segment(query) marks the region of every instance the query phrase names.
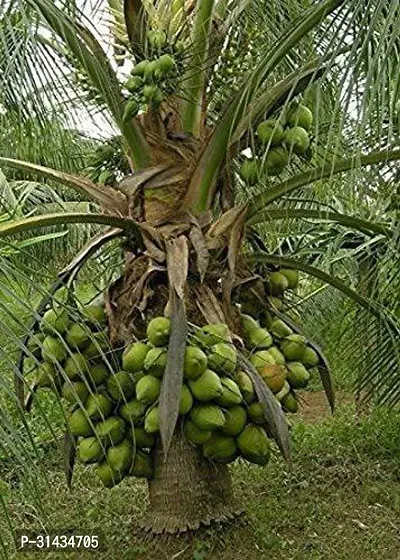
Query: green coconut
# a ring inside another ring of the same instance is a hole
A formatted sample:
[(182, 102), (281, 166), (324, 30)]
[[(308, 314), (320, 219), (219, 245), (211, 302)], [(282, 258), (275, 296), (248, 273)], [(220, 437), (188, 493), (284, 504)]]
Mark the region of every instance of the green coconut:
[(253, 348), (263, 349), (264, 348), (269, 348), (273, 344), (273, 340), (271, 334), (265, 329), (260, 327), (252, 330), (249, 335), (248, 340), (249, 345)]
[(260, 171), (260, 166), (258, 160), (252, 159), (247, 159), (243, 161), (240, 167), (239, 173), (243, 180), (250, 185), (256, 184), (258, 180)]
[(162, 91), (157, 85), (153, 84), (148, 84), (143, 87), (143, 97), (148, 103), (151, 102), (154, 104), (158, 105), (163, 101), (164, 97)]
[(196, 331), (195, 336), (197, 341), (205, 347), (211, 347), (216, 344), (225, 342), (229, 343), (231, 340), (230, 334), (228, 326), (224, 323), (216, 323), (207, 325)]
[(276, 346), (273, 346), (268, 349), (269, 354), (273, 357), (277, 365), (285, 365), (286, 360), (283, 354)]
[(268, 280), (268, 284), (270, 293), (274, 296), (281, 295), (287, 289), (289, 285), (286, 276), (277, 271), (270, 273)]
[(157, 347), (161, 346), (165, 346), (168, 342), (170, 334), (171, 322), (169, 318), (160, 316), (154, 318), (148, 323), (147, 330), (147, 335), (149, 342), (153, 345)]
[(78, 381), (73, 382), (68, 381), (63, 384), (62, 389), (62, 397), (70, 403), (73, 404), (77, 402), (80, 403), (84, 403), (89, 394), (89, 390), (87, 386), (84, 382)]
[(133, 379), (131, 374), (124, 371), (120, 371), (114, 374), (113, 374), (107, 378), (106, 385), (107, 391), (114, 401), (117, 401), (121, 400), (125, 402), (131, 399), (135, 394), (135, 387)]
[(187, 420), (184, 427), (184, 434), (187, 440), (194, 445), (200, 445), (204, 444), (208, 440), (209, 440), (212, 434), (212, 430), (203, 430), (199, 429), (193, 421)]
[(197, 405), (193, 407), (190, 414), (190, 418), (195, 425), (198, 429), (206, 431), (219, 429), (223, 427), (225, 423), (225, 416), (222, 410), (218, 406), (209, 404), (205, 404), (203, 405)]
[(295, 413), (298, 411), (298, 403), (296, 398), (292, 391), (290, 392), (284, 396), (280, 401), (282, 406), (284, 410), (288, 412)]
[(144, 77), (145, 71), (150, 61), (148, 60), (145, 60), (141, 61), (132, 68), (131, 73), (132, 75), (137, 76)]
[(145, 431), (150, 434), (158, 433), (160, 429), (159, 406), (154, 406), (148, 411), (145, 417), (144, 424)]
[(220, 378), (216, 373), (208, 369), (199, 377), (195, 380), (189, 382), (189, 386), (194, 398), (200, 401), (204, 402), (209, 401), (215, 399), (222, 394), (223, 390)]
[(285, 137), (284, 141), (289, 150), (290, 150), (297, 154), (301, 155), (306, 153), (310, 145), (310, 139), (308, 134), (306, 130), (298, 125), (294, 127), (290, 128), (285, 131)]
[(269, 351), (265, 350), (261, 350), (251, 355), (250, 359), (250, 363), (254, 366), (254, 368), (258, 370), (262, 369), (265, 365), (270, 364), (276, 364), (275, 358), (272, 355)]
[(145, 358), (144, 363), (144, 369), (150, 374), (156, 377), (161, 378), (165, 370), (167, 363), (167, 348), (156, 347), (149, 350)]
[(248, 374), (243, 371), (238, 371), (235, 376), (235, 380), (241, 392), (246, 403), (251, 403), (255, 398), (255, 392), (252, 380), (248, 375)]
[(83, 439), (79, 442), (78, 449), (78, 456), (80, 461), (84, 463), (91, 463), (99, 461), (104, 457), (105, 450), (101, 442), (95, 437), (88, 437)]
[(114, 446), (121, 442), (124, 438), (125, 430), (125, 423), (123, 419), (118, 417), (113, 416), (108, 418), (105, 420), (98, 423), (95, 430), (97, 436), (102, 442), (105, 447), (112, 445)]
[(61, 386), (62, 381), (57, 370), (53, 364), (48, 362), (42, 362), (38, 367), (36, 373), (36, 381), (39, 387), (55, 389)]
[(78, 409), (73, 412), (69, 416), (67, 421), (68, 427), (72, 435), (79, 437), (90, 437), (93, 433), (93, 427), (85, 411), (81, 409)]
[(101, 332), (96, 332), (91, 335), (90, 343), (88, 345), (83, 351), (84, 356), (90, 359), (100, 358), (106, 353), (110, 351), (110, 344), (108, 339), (105, 333)]
[(273, 393), (277, 393), (283, 388), (286, 378), (286, 369), (284, 366), (276, 364), (268, 364), (258, 371), (263, 380), (271, 390)]
[(35, 333), (29, 340), (27, 346), (27, 350), (26, 354), (29, 356), (32, 355), (38, 361), (42, 356), (42, 344), (45, 338), (45, 333)]
[(208, 358), (208, 367), (212, 370), (221, 374), (225, 373), (232, 374), (235, 372), (237, 365), (237, 353), (235, 347), (231, 344), (223, 343), (219, 343), (212, 346), (209, 353)]
[(300, 104), (290, 112), (287, 116), (287, 124), (292, 127), (296, 127), (297, 126), (301, 127), (306, 130), (310, 130), (312, 126), (313, 122), (313, 113), (309, 108), (305, 106)]
[(210, 439), (203, 444), (203, 453), (206, 458), (218, 462), (227, 463), (233, 461), (237, 455), (237, 448), (235, 440), (233, 437), (224, 435), (223, 434), (213, 433)]
[(294, 289), (297, 287), (299, 279), (299, 274), (298, 270), (294, 269), (280, 269), (280, 271), (279, 272), (285, 276), (288, 282), (288, 288), (290, 289)]
[(147, 65), (146, 66), (144, 73), (144, 80), (146, 84), (148, 84), (152, 83), (155, 77), (156, 65), (156, 61), (152, 60), (154, 61), (149, 61)]
[(98, 386), (105, 382), (105, 380), (110, 376), (110, 371), (106, 365), (102, 363), (98, 363), (90, 367), (87, 376), (88, 380), (95, 386)]
[(221, 380), (222, 390), (222, 394), (216, 398), (216, 402), (221, 406), (226, 407), (231, 407), (239, 404), (242, 402), (243, 398), (238, 385), (234, 380), (228, 377), (222, 377)]
[(109, 397), (101, 393), (95, 393), (88, 396), (85, 402), (85, 409), (88, 416), (94, 421), (103, 420), (109, 416), (110, 416), (113, 408), (113, 404)]
[(143, 423), (144, 417), (146, 410), (146, 405), (142, 402), (135, 399), (125, 403), (120, 407), (119, 412), (120, 416), (125, 420), (130, 423), (139, 424)]
[(52, 308), (44, 313), (42, 320), (42, 327), (43, 331), (47, 334), (54, 334), (55, 331), (63, 335), (69, 327), (71, 323), (68, 311), (65, 309), (54, 309)]
[(265, 168), (269, 176), (274, 176), (280, 174), (289, 163), (289, 155), (286, 149), (282, 147), (276, 147), (269, 150), (266, 156), (265, 161)]
[(122, 370), (133, 373), (140, 371), (144, 368), (145, 359), (150, 349), (150, 346), (143, 342), (135, 342), (127, 347), (124, 351), (122, 357)]
[(133, 93), (139, 91), (143, 86), (143, 79), (139, 76), (132, 76), (128, 78), (129, 79), (125, 82), (124, 86), (129, 92)]
[(156, 78), (161, 79), (173, 71), (175, 67), (175, 61), (172, 56), (168, 54), (163, 54), (156, 62), (155, 74)]
[(305, 366), (311, 367), (315, 367), (319, 364), (319, 359), (318, 355), (316, 351), (310, 347), (306, 347), (304, 351), (302, 356), (301, 361)]
[(259, 402), (258, 401), (250, 404), (247, 409), (247, 414), (249, 419), (253, 422), (257, 424), (264, 424), (265, 422), (265, 418), (263, 405)]
[(184, 415), (189, 413), (193, 405), (193, 397), (191, 392), (188, 386), (184, 384), (183, 383), (181, 390), (180, 400), (179, 407), (179, 413), (180, 415)]
[(131, 425), (127, 431), (127, 437), (133, 444), (133, 446), (139, 449), (150, 448), (154, 446), (156, 442), (156, 438), (155, 434), (146, 432), (145, 428), (142, 426), (135, 426), (133, 429)]
[(277, 311), (282, 311), (284, 307), (284, 303), (281, 298), (282, 297), (272, 296), (270, 295), (267, 299), (268, 304), (274, 309), (279, 310)]
[(282, 141), (284, 137), (284, 131), (282, 125), (278, 121), (270, 119), (270, 120), (263, 121), (258, 125), (257, 130), (257, 134), (263, 144), (268, 144), (269, 142), (271, 146), (279, 145)]
[(226, 420), (224, 425), (221, 429), (221, 432), (226, 435), (233, 436), (237, 436), (244, 428), (246, 424), (247, 420), (247, 414), (245, 408), (242, 406), (237, 405), (232, 407), (228, 409), (225, 413)]
[(250, 333), (254, 330), (259, 328), (259, 324), (252, 316), (245, 314), (240, 314), (240, 319), (243, 330), (246, 335), (250, 335)]
[(145, 478), (149, 479), (153, 477), (154, 470), (152, 458), (150, 454), (142, 451), (136, 451), (132, 465), (129, 474), (139, 478)]
[(107, 322), (107, 317), (106, 312), (104, 306), (91, 304), (93, 305), (86, 305), (82, 307), (82, 313), (85, 319), (90, 325), (99, 326), (104, 326)]
[(118, 484), (123, 480), (124, 476), (122, 473), (118, 473), (113, 470), (110, 466), (107, 461), (102, 461), (104, 462), (99, 463), (95, 471), (97, 475), (100, 479), (104, 486), (108, 488), (112, 488)]
[(127, 471), (132, 464), (133, 456), (132, 444), (128, 439), (124, 439), (121, 443), (109, 448), (107, 452), (107, 460), (112, 470), (119, 473), (123, 473)]
[(278, 338), (284, 338), (292, 334), (293, 334), (293, 330), (282, 320), (278, 318), (274, 318), (271, 324), (271, 325), (270, 329), (274, 336)]
[(237, 446), (244, 458), (250, 462), (262, 465), (266, 465), (270, 458), (270, 443), (266, 433), (262, 427), (251, 424), (248, 424), (236, 439)]
[(78, 348), (80, 350), (84, 349), (90, 344), (91, 340), (90, 341), (91, 334), (87, 327), (77, 323), (73, 323), (69, 328), (66, 334), (66, 341), (69, 346), (74, 349)]
[(67, 377), (71, 380), (75, 380), (79, 378), (84, 378), (89, 370), (89, 365), (88, 361), (86, 357), (80, 353), (72, 353), (65, 361), (63, 369)]
[(284, 397), (289, 393), (290, 393), (291, 388), (288, 382), (289, 381), (285, 381), (283, 388), (277, 393), (274, 395), (276, 399), (280, 402), (281, 402)]
[(301, 361), (306, 347), (306, 339), (300, 335), (294, 334), (285, 338), (281, 343), (281, 350), (285, 357), (289, 361)]
[(195, 380), (203, 374), (207, 368), (207, 357), (205, 353), (199, 348), (195, 346), (189, 346), (185, 348), (184, 367), (184, 377), (189, 380)]
[(305, 388), (309, 381), (310, 377), (309, 373), (302, 363), (298, 362), (289, 362), (286, 364), (287, 370), (287, 379), (292, 388), (296, 389)]
[(152, 30), (147, 33), (149, 44), (153, 49), (157, 50), (161, 50), (165, 45), (167, 41), (167, 36), (165, 32), (161, 30), (161, 31)]
[(140, 107), (139, 102), (135, 99), (131, 99), (125, 103), (125, 105), (122, 119), (124, 123), (128, 122), (132, 119), (138, 114)]
[(136, 398), (141, 402), (147, 405), (154, 403), (158, 398), (160, 393), (161, 387), (161, 381), (157, 378), (151, 375), (146, 375), (137, 382), (136, 388)]
[(66, 358), (67, 354), (67, 348), (60, 339), (50, 336), (46, 336), (42, 344), (42, 356), (45, 361), (56, 364), (62, 362)]

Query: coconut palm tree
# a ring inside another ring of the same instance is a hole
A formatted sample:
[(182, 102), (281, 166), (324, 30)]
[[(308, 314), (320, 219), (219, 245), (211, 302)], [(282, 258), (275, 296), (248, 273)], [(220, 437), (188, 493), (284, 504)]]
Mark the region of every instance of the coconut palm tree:
[[(101, 113), (122, 136), (130, 174), (108, 185), (34, 163), (2, 157), (0, 164), (31, 173), (72, 189), (95, 206), (93, 212), (63, 212), (31, 217), (0, 226), (1, 238), (49, 225), (94, 223), (109, 228), (91, 241), (59, 277), (57, 287), (75, 274), (85, 260), (111, 240), (122, 238), (127, 261), (122, 276), (108, 288), (107, 309), (114, 347), (143, 337), (143, 329), (150, 318), (167, 312), (172, 326), (160, 398), (160, 438), (154, 452), (155, 472), (149, 483), (150, 506), (146, 523), (155, 531), (175, 532), (230, 518), (239, 511), (233, 499), (228, 465), (209, 463), (188, 445), (177, 428), (186, 336), (190, 324), (226, 323), (240, 348), (241, 332), (238, 307), (244, 292), (248, 304), (288, 320), (295, 330), (299, 329), (268, 296), (268, 275), (282, 267), (298, 270), (331, 285), (378, 320), (385, 354), (391, 357), (380, 363), (392, 380), (399, 361), (391, 346), (400, 329), (390, 310), (351, 288), (348, 283), (306, 259), (271, 250), (279, 234), (277, 223), (309, 220), (310, 224), (330, 223), (393, 243), (397, 235), (395, 223), (375, 221), (366, 179), (373, 166), (390, 178), (400, 154), (396, 144), (396, 95), (398, 87), (399, 10), (396, 2), (324, 0), (319, 3), (203, 0), (166, 3), (135, 0), (100, 2), (52, 2), (48, 0), (14, 0), (1, 9), (3, 94), (9, 103), (21, 108), (21, 118), (43, 113), (50, 107), (72, 123)], [(251, 378), (263, 407), (268, 430), (285, 456), (289, 458), (288, 432), (282, 410), (243, 354), (240, 363)], [(354, 216), (325, 202), (346, 185), (347, 196), (358, 209)], [(320, 353), (322, 381), (333, 406), (333, 395), (327, 365)], [(16, 382), (19, 399), (24, 401), (24, 379), (17, 375)], [(286, 139), (276, 152), (274, 136), (277, 132)], [(312, 135), (296, 130), (303, 110), (302, 126), (310, 129)], [(367, 136), (372, 147), (368, 152), (364, 148)], [(73, 456), (74, 441), (68, 446)]]

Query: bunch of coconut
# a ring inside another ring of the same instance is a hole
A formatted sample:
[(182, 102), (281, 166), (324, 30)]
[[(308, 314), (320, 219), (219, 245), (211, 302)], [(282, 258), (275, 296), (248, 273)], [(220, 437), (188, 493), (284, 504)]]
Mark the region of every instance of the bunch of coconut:
[(243, 180), (251, 185), (256, 183), (262, 175), (278, 176), (288, 165), (291, 154), (303, 157), (308, 157), (310, 153), (310, 138), (309, 133), (313, 123), (313, 113), (307, 106), (297, 103), (291, 105), (286, 114), (274, 119), (269, 119), (261, 122), (258, 126), (256, 132), (259, 154), (255, 157), (246, 160), (241, 164), (240, 173)]

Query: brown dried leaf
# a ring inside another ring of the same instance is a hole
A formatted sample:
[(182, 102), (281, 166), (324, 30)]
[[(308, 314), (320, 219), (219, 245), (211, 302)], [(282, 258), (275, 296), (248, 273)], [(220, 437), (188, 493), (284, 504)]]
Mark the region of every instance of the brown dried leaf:
[(224, 245), (226, 241), (224, 237), (228, 238), (231, 230), (237, 220), (241, 217), (242, 213), (246, 211), (247, 207), (242, 204), (240, 204), (229, 210), (220, 216), (220, 217), (209, 229), (206, 235), (206, 240), (208, 248), (217, 248)]
[(167, 265), (170, 288), (174, 290), (179, 298), (183, 299), (184, 295), (184, 291), (187, 279), (189, 260), (189, 254), (188, 243), (186, 237), (182, 235), (183, 236), (166, 241), (167, 259)]
[(204, 235), (200, 227), (196, 224), (194, 224), (190, 231), (189, 237), (196, 254), (196, 262), (197, 268), (199, 272), (201, 282), (203, 282), (208, 267), (210, 256), (206, 244)]
[(196, 303), (199, 309), (207, 323), (225, 323), (226, 321), (221, 305), (211, 289), (207, 285), (203, 285), (195, 288), (196, 298)]

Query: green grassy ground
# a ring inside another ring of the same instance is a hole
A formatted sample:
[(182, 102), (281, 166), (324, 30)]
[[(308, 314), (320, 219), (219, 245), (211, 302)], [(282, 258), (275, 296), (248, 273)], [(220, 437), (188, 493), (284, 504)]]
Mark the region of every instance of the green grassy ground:
[[(58, 448), (42, 449), (41, 457), (23, 472), (18, 466), (3, 465), (1, 472), (0, 494), (9, 514), (0, 518), (0, 535), (8, 552), (12, 550), (9, 521), (15, 530), (40, 530), (42, 525), (57, 532), (100, 533), (103, 550), (95, 554), (51, 553), (47, 558), (97, 558), (110, 560), (175, 558), (200, 560), (323, 559), (399, 560), (400, 554), (400, 418), (393, 413), (378, 412), (357, 422), (351, 405), (340, 409), (335, 417), (312, 425), (297, 421), (292, 429), (294, 466), (290, 473), (277, 456), (266, 469), (237, 463), (232, 469), (237, 498), (248, 512), (242, 520), (230, 526), (206, 529), (194, 536), (166, 542), (148, 541), (136, 528), (146, 503), (146, 484), (128, 479), (112, 490), (101, 490), (90, 469), (77, 468), (72, 492), (66, 489), (63, 476), (61, 452)], [(43, 558), (43, 552), (26, 554), (25, 558)]]

